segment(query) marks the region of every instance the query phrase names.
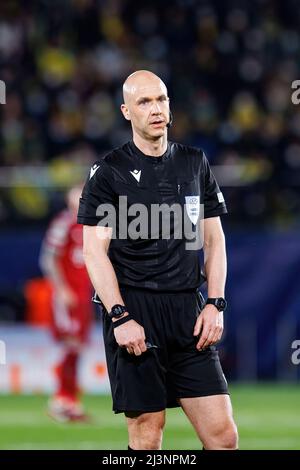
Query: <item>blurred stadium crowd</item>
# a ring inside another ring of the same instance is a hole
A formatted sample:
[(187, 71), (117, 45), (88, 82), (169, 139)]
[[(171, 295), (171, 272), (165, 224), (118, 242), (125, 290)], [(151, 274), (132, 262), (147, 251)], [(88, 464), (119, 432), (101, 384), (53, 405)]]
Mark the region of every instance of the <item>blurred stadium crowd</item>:
[(191, 0), (156, 1), (118, 0), (47, 0), (21, 2), (10, 0), (0, 5), (0, 78), (7, 86), (6, 105), (0, 105), (1, 120), (0, 139), (0, 224), (45, 223), (61, 202), (61, 196), (50, 187), (63, 189), (86, 174), (86, 167), (107, 150), (130, 139), (130, 129), (118, 110), (122, 100), (121, 85), (126, 76), (136, 69), (150, 69), (162, 77), (168, 85), (174, 119), (170, 139), (203, 147), (212, 165), (224, 165), (221, 178), (231, 215), (230, 224), (261, 224), (288, 227), (296, 223), (300, 204), (300, 107), (291, 103), (292, 81), (300, 78), (300, 10), (298, 0), (209, 1)]

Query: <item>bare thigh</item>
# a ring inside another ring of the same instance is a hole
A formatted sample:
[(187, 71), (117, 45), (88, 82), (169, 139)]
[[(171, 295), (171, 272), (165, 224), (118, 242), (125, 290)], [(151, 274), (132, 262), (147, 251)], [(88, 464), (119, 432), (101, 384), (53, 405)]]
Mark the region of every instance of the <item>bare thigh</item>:
[(235, 447), (234, 440), (237, 446), (237, 434), (236, 427), (234, 422), (231, 401), (229, 395), (223, 394), (217, 395), (203, 397), (189, 398), (185, 398), (179, 399), (179, 403), (193, 426), (198, 436), (202, 442), (205, 448), (216, 448)]

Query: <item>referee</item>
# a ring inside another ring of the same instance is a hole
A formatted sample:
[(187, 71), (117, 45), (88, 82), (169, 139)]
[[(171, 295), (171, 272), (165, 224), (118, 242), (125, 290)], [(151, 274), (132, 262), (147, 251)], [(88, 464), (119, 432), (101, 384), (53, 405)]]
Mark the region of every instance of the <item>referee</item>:
[[(227, 306), (224, 297), (226, 273), (225, 241), (219, 217), (227, 212), (224, 200), (204, 153), (198, 149), (168, 141), (167, 132), (171, 119), (167, 89), (161, 79), (151, 72), (142, 70), (131, 74), (123, 85), (124, 104), (120, 106), (125, 119), (131, 122), (133, 138), (123, 146), (113, 150), (91, 168), (80, 202), (78, 222), (84, 225), (84, 255), (87, 268), (96, 292), (95, 296), (103, 305), (103, 330), (107, 364), (115, 413), (123, 412), (126, 416), (129, 438), (129, 449), (161, 449), (166, 407), (180, 406), (193, 426), (205, 449), (236, 449), (238, 440), (227, 386), (215, 344), (220, 340), (223, 329), (223, 312)], [(191, 239), (196, 238), (200, 225), (203, 229), (204, 271), (207, 280), (208, 298), (205, 304), (197, 290), (203, 280), (199, 263), (199, 247)], [(153, 215), (157, 207), (164, 208), (154, 222)], [(168, 212), (166, 208), (177, 209)]]

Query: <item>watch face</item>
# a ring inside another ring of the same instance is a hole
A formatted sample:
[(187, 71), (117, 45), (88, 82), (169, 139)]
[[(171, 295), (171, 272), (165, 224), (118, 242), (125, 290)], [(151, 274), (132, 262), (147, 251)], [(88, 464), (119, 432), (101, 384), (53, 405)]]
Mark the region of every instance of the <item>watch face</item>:
[(217, 301), (217, 308), (221, 311), (225, 310), (227, 303), (225, 300), (226, 299), (219, 298)]
[(116, 307), (114, 312), (116, 316), (117, 314), (118, 316), (122, 314), (123, 312), (121, 307), (119, 306), (117, 307)]
[(112, 308), (111, 315), (111, 316), (115, 317), (119, 317), (120, 316), (124, 313), (126, 312), (126, 308), (124, 306), (120, 305), (116, 305)]

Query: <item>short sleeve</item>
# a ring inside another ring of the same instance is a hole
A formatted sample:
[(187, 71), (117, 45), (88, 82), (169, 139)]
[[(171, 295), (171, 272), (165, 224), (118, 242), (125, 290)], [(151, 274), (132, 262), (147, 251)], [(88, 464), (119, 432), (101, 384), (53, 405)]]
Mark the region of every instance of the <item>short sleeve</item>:
[(112, 182), (111, 169), (104, 160), (95, 163), (91, 168), (80, 199), (77, 221), (80, 224), (93, 226), (98, 225), (101, 221), (106, 220), (109, 213), (111, 213), (110, 208), (114, 211), (115, 203), (115, 194), (112, 188)]
[(210, 168), (209, 163), (204, 153), (203, 155), (204, 175), (204, 218), (216, 217), (227, 213), (227, 210), (224, 198), (213, 173)]

